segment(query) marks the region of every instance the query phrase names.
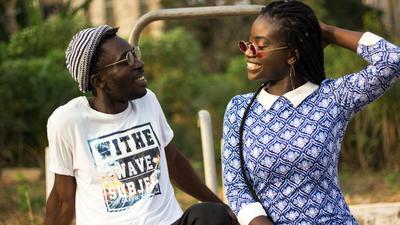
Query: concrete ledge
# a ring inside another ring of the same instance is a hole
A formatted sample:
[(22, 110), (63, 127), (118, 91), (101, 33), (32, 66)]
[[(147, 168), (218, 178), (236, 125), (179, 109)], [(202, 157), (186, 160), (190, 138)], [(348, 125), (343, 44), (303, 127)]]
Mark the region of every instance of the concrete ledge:
[(21, 181), (25, 181), (32, 182), (38, 181), (41, 177), (42, 175), (42, 171), (38, 168), (3, 168), (1, 171), (1, 182), (6, 184), (10, 184), (17, 183)]
[(371, 204), (351, 205), (350, 210), (360, 225), (400, 225), (400, 202), (395, 203), (379, 203)]

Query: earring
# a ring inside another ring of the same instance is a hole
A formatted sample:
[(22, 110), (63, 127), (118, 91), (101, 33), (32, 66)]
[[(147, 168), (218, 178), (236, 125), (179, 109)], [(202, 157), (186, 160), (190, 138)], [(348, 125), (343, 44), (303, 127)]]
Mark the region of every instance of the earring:
[(290, 69), (289, 73), (290, 81), (292, 86), (292, 90), (293, 90), (295, 89), (293, 81), (295, 77), (295, 74), (294, 63), (291, 63), (290, 65)]

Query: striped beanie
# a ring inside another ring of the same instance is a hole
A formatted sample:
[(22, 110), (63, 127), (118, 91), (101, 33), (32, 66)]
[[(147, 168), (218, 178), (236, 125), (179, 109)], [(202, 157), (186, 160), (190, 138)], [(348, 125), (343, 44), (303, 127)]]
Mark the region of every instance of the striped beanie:
[(102, 37), (108, 29), (109, 30), (113, 28), (105, 24), (97, 27), (84, 29), (75, 34), (69, 44), (66, 51), (66, 66), (69, 72), (73, 78), (78, 84), (79, 90), (85, 93), (88, 91), (89, 74), (89, 70), (91, 62), (92, 57)]

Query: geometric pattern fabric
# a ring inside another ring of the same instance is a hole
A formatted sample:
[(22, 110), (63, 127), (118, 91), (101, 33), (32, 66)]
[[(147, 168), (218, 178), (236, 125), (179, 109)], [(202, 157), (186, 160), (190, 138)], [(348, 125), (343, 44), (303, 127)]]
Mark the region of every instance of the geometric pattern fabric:
[[(246, 172), (262, 204), (275, 224), (357, 224), (350, 212), (340, 188), (338, 180), (338, 162), (341, 144), (347, 125), (356, 112), (382, 95), (400, 77), (400, 49), (382, 39), (372, 46), (359, 45), (358, 53), (371, 65), (359, 72), (347, 75), (338, 79), (327, 79), (322, 82), (318, 89), (308, 96), (295, 108), (287, 98), (280, 96), (267, 111), (256, 99), (245, 121), (243, 137), (243, 150)], [(232, 210), (237, 214), (243, 206), (255, 202), (245, 183), (241, 173), (238, 149), (239, 138), (238, 131), (243, 114), (253, 94), (236, 95), (229, 103), (224, 116), (222, 159), (223, 163), (225, 192)]]

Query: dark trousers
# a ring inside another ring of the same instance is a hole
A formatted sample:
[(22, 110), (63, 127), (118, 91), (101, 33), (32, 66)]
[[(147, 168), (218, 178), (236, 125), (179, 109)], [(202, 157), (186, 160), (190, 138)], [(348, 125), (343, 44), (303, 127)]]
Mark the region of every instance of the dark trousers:
[(180, 218), (175, 222), (171, 225), (232, 225), (231, 219), (229, 215), (225, 206), (218, 203), (213, 203), (205, 202), (203, 203), (196, 204), (187, 209), (184, 213), (181, 218)]

